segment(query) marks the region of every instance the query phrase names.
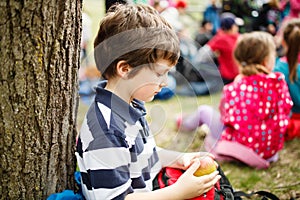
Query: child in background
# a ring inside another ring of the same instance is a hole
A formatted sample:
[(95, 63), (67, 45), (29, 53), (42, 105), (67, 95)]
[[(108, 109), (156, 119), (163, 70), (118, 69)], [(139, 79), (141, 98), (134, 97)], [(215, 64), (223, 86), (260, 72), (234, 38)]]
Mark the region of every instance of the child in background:
[(218, 30), (217, 34), (212, 37), (206, 45), (207, 45), (217, 58), (219, 71), (225, 85), (232, 82), (239, 72), (238, 66), (234, 60), (233, 53), (236, 42), (239, 36), (239, 27), (245, 23), (242, 19), (238, 18), (232, 13), (222, 13), (221, 17), (220, 30)]
[(201, 26), (197, 34), (196, 35), (195, 39), (198, 50), (199, 49), (202, 47), (213, 37), (212, 32), (212, 27), (213, 27), (211, 22), (206, 20), (204, 20), (201, 22)]
[[(82, 191), (85, 199), (127, 199), (151, 199), (187, 199), (199, 196), (210, 190), (220, 178), (217, 171), (201, 177), (194, 177), (194, 173), (200, 165), (199, 158), (203, 156), (212, 156), (207, 153), (182, 153), (158, 148), (145, 119), (146, 112), (143, 101), (151, 101), (158, 92), (167, 85), (167, 74), (177, 62), (179, 55), (179, 42), (175, 32), (165, 19), (160, 16), (158, 12), (148, 5), (123, 5), (119, 4), (111, 7), (101, 22), (99, 30), (94, 43), (94, 54), (97, 68), (106, 80), (100, 83), (96, 89), (96, 96), (87, 113), (81, 128), (76, 149), (76, 156), (81, 175)], [(161, 169), (166, 166), (186, 170), (176, 183), (168, 187), (153, 191), (152, 181)]]
[(275, 44), (271, 35), (263, 32), (251, 32), (241, 36), (234, 51), (234, 55), (240, 66), (240, 73), (233, 83), (224, 86), (220, 104), (219, 106), (220, 114), (209, 106), (200, 106), (196, 112), (182, 119), (179, 117), (177, 120), (177, 125), (179, 129), (192, 130), (203, 124), (207, 124), (210, 128), (210, 132), (205, 139), (205, 146), (206, 150), (210, 151), (215, 155), (217, 160), (239, 160), (253, 167), (260, 168), (268, 168), (269, 162), (278, 160), (278, 151), (283, 148), (284, 140), (284, 136), (288, 123), (290, 110), (293, 104), (290, 97), (287, 85), (281, 73), (272, 73), (275, 62)]
[(296, 19), (293, 19), (288, 22), (285, 27), (283, 31), (283, 46), (286, 52), (285, 56), (277, 60), (274, 71), (280, 72), (285, 75), (285, 79), (288, 85), (290, 94), (294, 104), (292, 108), (292, 113), (287, 132), (285, 136), (287, 140), (292, 139), (296, 137), (300, 137), (300, 18)]

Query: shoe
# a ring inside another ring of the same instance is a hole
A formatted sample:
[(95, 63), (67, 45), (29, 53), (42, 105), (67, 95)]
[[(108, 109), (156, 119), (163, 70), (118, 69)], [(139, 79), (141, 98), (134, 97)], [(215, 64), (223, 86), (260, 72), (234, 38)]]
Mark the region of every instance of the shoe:
[(181, 129), (182, 121), (182, 115), (178, 115), (180, 116), (177, 116), (176, 121), (176, 129), (177, 131)]
[(191, 132), (197, 130), (195, 129), (191, 129), (187, 128), (182, 125), (183, 117), (185, 116), (180, 115), (178, 117), (177, 115), (176, 122), (176, 131), (187, 132)]

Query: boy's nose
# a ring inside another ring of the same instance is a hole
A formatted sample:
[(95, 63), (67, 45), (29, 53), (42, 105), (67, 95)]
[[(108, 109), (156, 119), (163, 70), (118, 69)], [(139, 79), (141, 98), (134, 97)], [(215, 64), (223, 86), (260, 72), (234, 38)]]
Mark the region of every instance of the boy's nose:
[(168, 75), (166, 75), (168, 74), (164, 75), (162, 81), (160, 85), (161, 87), (165, 87), (168, 86)]

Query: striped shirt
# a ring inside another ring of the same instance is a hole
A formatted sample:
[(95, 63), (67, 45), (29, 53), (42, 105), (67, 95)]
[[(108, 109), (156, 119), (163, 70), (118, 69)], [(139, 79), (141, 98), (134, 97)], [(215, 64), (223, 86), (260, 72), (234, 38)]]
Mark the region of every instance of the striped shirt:
[(106, 82), (101, 82), (96, 89), (95, 101), (91, 105), (82, 124), (76, 148), (76, 156), (82, 179), (81, 181), (83, 194), (86, 199), (124, 199), (127, 194), (134, 192), (146, 192), (152, 190), (152, 181), (161, 168), (156, 149), (156, 144), (144, 117), (146, 113), (143, 103), (135, 99), (130, 105), (112, 93), (104, 89)]

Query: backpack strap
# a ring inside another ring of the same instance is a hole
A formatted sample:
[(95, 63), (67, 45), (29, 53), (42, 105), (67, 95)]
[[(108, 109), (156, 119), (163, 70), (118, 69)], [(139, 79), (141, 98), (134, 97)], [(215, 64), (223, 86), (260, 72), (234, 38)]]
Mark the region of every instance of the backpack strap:
[(275, 195), (272, 193), (265, 191), (258, 191), (250, 193), (246, 193), (242, 191), (235, 191), (234, 194), (235, 199), (238, 198), (245, 197), (249, 198), (253, 196), (254, 195), (258, 195), (262, 197), (262, 200), (269, 200), (267, 199), (274, 200), (279, 200), (279, 198)]
[(225, 175), (219, 164), (217, 169), (219, 172), (220, 177), (221, 175), (220, 184), (220, 190), (216, 190), (216, 192), (220, 195), (215, 195), (215, 199), (213, 200), (217, 200), (221, 199), (220, 196), (221, 195), (222, 195), (224, 200), (234, 200), (234, 192), (232, 186), (229, 181), (227, 177)]
[(242, 197), (246, 197), (249, 198), (253, 196), (254, 195), (258, 195), (262, 197), (262, 200), (279, 200), (279, 198), (275, 195), (272, 193), (265, 191), (258, 191), (250, 193), (246, 193), (242, 191), (234, 191), (234, 190), (230, 182), (219, 165), (217, 170), (219, 171), (219, 175), (221, 176), (220, 183), (220, 190), (216, 190), (216, 192), (220, 195), (215, 195), (215, 196), (214, 200), (218, 200), (223, 199), (219, 197), (222, 196), (224, 200), (242, 200)]
[[(229, 200), (238, 200), (236, 199), (235, 198), (235, 197), (232, 191), (230, 185), (228, 188), (228, 186), (226, 187), (222, 186), (224, 187), (220, 188), (220, 190), (215, 189), (216, 193), (220, 194), (219, 195), (215, 195), (215, 196), (214, 200), (222, 200), (220, 199)], [(219, 197), (221, 196), (224, 198)]]

